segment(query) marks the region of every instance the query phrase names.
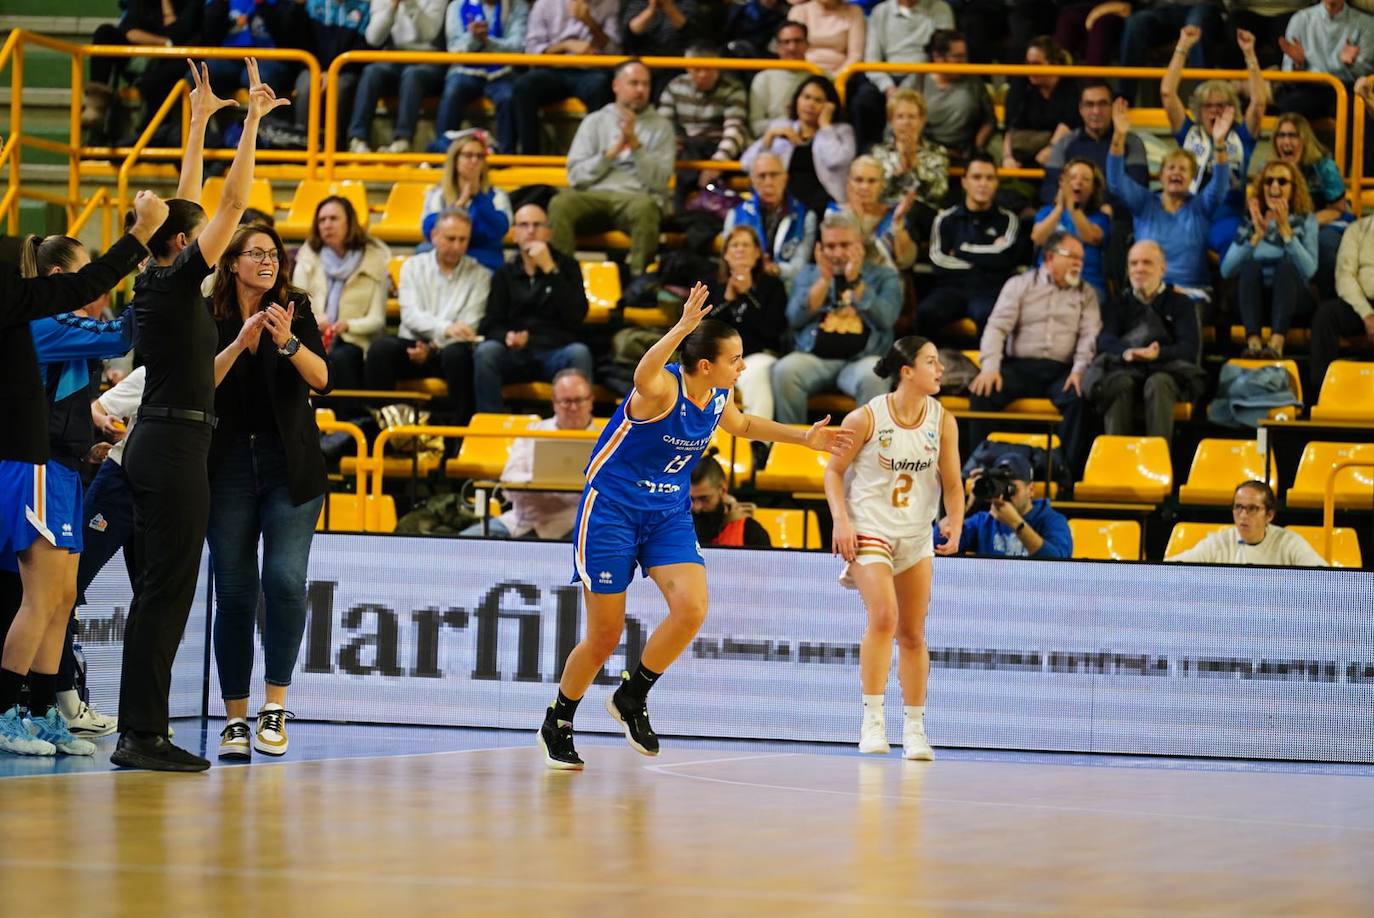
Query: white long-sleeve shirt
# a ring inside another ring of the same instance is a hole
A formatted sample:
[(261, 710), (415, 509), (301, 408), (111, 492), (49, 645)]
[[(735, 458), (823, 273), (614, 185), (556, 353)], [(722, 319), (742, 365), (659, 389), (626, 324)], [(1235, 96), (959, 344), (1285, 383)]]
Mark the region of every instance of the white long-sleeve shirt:
[(125, 437), (115, 444), (108, 455), (109, 459), (122, 465), (122, 455), (129, 436), (136, 421), (137, 410), (141, 403), (146, 377), (146, 366), (141, 365), (128, 374), (124, 379), (101, 395), (97, 400), (107, 416), (122, 420), (126, 426)]
[(440, 346), (453, 342), (446, 336), (446, 330), (453, 322), (461, 322), (476, 330), (484, 316), (490, 288), (491, 272), (468, 255), (448, 274), (441, 272), (435, 253), (431, 251), (407, 259), (401, 270), (399, 297), (401, 314), (400, 337), (407, 340), (424, 341)]
[(446, 4), (444, 0), (372, 0), (369, 21), (365, 33), (366, 42), (373, 48), (391, 47), (400, 50), (426, 51), (440, 49), (439, 38), (444, 24)]
[[(582, 498), (582, 493), (519, 491), (509, 491), (505, 493), (513, 506), (496, 519), (508, 530), (512, 538), (521, 538), (533, 529), (540, 538), (551, 539), (560, 538), (569, 534), (575, 522), (578, 505)], [(534, 439), (520, 438), (515, 441), (500, 477), (503, 482), (524, 483), (533, 481)], [(551, 416), (531, 426), (532, 430), (558, 430), (557, 419)], [(588, 424), (587, 431), (596, 429), (595, 424)]]
[(1325, 567), (1330, 566), (1302, 536), (1272, 524), (1266, 528), (1265, 537), (1258, 544), (1248, 544), (1233, 526), (1216, 531), (1203, 538), (1196, 546), (1165, 559), (1169, 562), (1310, 567)]

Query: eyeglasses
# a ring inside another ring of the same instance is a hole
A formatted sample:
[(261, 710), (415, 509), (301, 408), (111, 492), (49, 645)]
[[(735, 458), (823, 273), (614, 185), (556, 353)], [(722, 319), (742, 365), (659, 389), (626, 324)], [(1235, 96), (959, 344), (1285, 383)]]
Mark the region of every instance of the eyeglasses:
[(1291, 184), (1291, 180), (1287, 177), (1274, 175), (1276, 176), (1269, 176), (1262, 179), (1262, 183), (1265, 185), (1274, 185), (1276, 184), (1281, 187), (1286, 187)]
[(575, 408), (585, 403), (593, 401), (593, 396), (589, 395), (581, 397), (556, 399), (552, 402), (556, 407), (565, 408)]
[(1074, 261), (1083, 261), (1085, 255), (1062, 248), (1056, 248), (1053, 252), (1054, 254), (1068, 259)]
[(1240, 515), (1263, 514), (1267, 512), (1267, 508), (1262, 505), (1240, 504), (1234, 504), (1232, 508), (1234, 514)]
[(260, 248), (254, 248), (248, 250), (240, 251), (237, 256), (244, 256), (248, 257), (255, 262), (261, 264), (270, 259), (274, 263), (280, 263), (280, 253), (277, 249), (269, 250), (264, 250)]

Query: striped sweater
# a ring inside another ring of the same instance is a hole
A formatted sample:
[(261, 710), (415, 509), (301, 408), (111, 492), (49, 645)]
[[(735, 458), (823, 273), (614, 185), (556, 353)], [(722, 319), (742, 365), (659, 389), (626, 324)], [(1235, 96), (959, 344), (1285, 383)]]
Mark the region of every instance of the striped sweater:
[(710, 158), (720, 160), (735, 160), (749, 144), (747, 95), (741, 84), (733, 78), (721, 73), (712, 89), (706, 92), (698, 91), (689, 74), (681, 74), (670, 81), (662, 92), (658, 106), (659, 113), (673, 124), (677, 131), (691, 138), (705, 137), (717, 141), (717, 148)]

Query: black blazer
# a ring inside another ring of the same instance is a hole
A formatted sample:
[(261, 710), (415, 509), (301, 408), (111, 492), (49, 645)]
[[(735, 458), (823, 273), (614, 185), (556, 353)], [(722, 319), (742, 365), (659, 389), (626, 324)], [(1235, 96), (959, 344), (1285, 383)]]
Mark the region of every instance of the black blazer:
[[(215, 411), (220, 420), (212, 436), (208, 460), (209, 475), (213, 478), (228, 449), (239, 436), (246, 433), (246, 411), (271, 411), (286, 454), (289, 493), (293, 504), (298, 506), (324, 493), (327, 487), (325, 466), (314, 409), (309, 400), (309, 387), (289, 359), (279, 356), (269, 334), (264, 330), (256, 356), (246, 351), (238, 359), (260, 360), (269, 405), (243, 405), (226, 377), (217, 390)], [(296, 290), (288, 299), (296, 307), (292, 330), (303, 346), (321, 357), (329, 367), (317, 323), (306, 295)], [(242, 327), (242, 320), (236, 315), (217, 322), (220, 350), (232, 343)], [(322, 393), (333, 389), (331, 372)]]
[(49, 460), (47, 398), (38, 373), (37, 359), (28, 323), (39, 318), (80, 309), (117, 285), (127, 275), (135, 270), (148, 251), (139, 241), (126, 234), (100, 258), (78, 272), (23, 279), (14, 270), (0, 270), (0, 418), (5, 418), (5, 433), (0, 438), (0, 458), (41, 465)]

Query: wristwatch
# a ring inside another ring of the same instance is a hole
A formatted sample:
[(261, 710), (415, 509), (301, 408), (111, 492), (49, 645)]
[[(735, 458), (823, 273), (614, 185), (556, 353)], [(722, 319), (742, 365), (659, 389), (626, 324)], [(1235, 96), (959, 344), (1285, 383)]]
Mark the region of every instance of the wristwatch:
[(1014, 534), (1019, 534), (1027, 525), (1024, 519), (1013, 529)]
[(277, 348), (278, 354), (285, 357), (291, 357), (299, 350), (300, 344), (300, 340), (294, 335), (288, 339), (285, 345)]

